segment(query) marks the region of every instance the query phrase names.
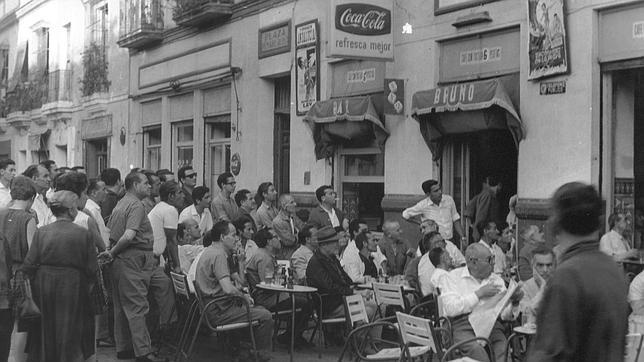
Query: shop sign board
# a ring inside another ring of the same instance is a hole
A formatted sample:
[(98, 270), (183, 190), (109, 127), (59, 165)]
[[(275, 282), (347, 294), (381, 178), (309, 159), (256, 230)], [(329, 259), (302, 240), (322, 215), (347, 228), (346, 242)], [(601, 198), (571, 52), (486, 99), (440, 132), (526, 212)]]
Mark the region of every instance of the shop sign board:
[(639, 2), (628, 6), (618, 7), (602, 10), (599, 14), (599, 59), (601, 63), (630, 59), (640, 58), (644, 56), (644, 2)]
[(318, 20), (314, 20), (304, 23), (295, 26), (296, 46), (295, 62), (296, 66), (296, 109), (297, 115), (305, 115), (310, 109), (319, 99), (320, 88), (319, 87), (319, 63), (318, 59), (319, 51)]
[(81, 139), (91, 139), (98, 138), (107, 137), (111, 136), (112, 132), (112, 115), (106, 115), (93, 118), (82, 120), (81, 127)]
[(372, 60), (352, 60), (348, 61), (334, 63), (331, 67), (332, 78), (331, 97), (343, 97), (382, 92), (383, 88), (385, 71), (385, 62)]
[(434, 0), (434, 14), (437, 15), (462, 9), (476, 6), (480, 6), (486, 3), (492, 2), (498, 0)]
[(404, 101), (405, 97), (404, 90), (404, 79), (385, 79), (385, 89), (384, 93), (386, 101), (384, 104), (384, 114), (398, 115), (403, 114), (404, 110)]
[(334, 26), (330, 28), (329, 51), (329, 56), (343, 58), (393, 60), (393, 0), (334, 0), (330, 2), (332, 8), (330, 13), (334, 16)]
[(564, 0), (528, 0), (529, 45), (528, 47), (529, 57), (529, 79), (535, 79), (560, 74), (564, 74), (569, 72), (569, 66), (566, 25), (566, 19), (564, 9)]
[(259, 30), (258, 53), (258, 57), (261, 58), (272, 56), (290, 51), (291, 45), (291, 22), (283, 23)]
[(541, 82), (540, 85), (540, 95), (562, 94), (566, 92), (566, 82), (567, 81), (563, 80), (561, 81), (545, 82)]

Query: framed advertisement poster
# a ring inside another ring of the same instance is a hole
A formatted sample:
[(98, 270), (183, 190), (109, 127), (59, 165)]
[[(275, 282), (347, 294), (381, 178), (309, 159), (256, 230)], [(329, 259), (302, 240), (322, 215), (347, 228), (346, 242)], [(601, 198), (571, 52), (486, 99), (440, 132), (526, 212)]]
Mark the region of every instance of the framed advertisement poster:
[(319, 60), (318, 62), (319, 48), (318, 23), (316, 19), (312, 21), (300, 24), (295, 26), (296, 46), (295, 54), (296, 92), (296, 109), (297, 115), (305, 115), (309, 110), (319, 99)]
[(528, 50), (529, 52), (529, 79), (536, 79), (549, 76), (568, 73), (569, 67), (567, 40), (564, 7), (564, 0), (528, 0), (529, 42)]

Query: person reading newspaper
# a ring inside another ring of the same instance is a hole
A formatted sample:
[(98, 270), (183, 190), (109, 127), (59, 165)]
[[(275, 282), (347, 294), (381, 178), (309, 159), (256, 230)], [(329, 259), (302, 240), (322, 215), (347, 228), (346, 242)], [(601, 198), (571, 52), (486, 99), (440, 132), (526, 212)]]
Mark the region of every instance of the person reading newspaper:
[[(505, 356), (506, 340), (502, 326), (498, 319), (509, 320), (516, 318), (518, 311), (518, 305), (523, 295), (522, 289), (512, 282), (508, 289), (499, 275), (493, 273), (494, 257), (486, 247), (477, 243), (469, 246), (465, 252), (466, 265), (451, 271), (447, 278), (441, 278), (438, 287), (441, 291), (441, 297), (444, 315), (451, 320), (454, 344), (477, 336), (488, 338), (495, 355), (497, 361), (503, 361)], [(481, 343), (473, 342), (464, 345), (461, 349), (464, 355), (479, 361), (490, 361)]]

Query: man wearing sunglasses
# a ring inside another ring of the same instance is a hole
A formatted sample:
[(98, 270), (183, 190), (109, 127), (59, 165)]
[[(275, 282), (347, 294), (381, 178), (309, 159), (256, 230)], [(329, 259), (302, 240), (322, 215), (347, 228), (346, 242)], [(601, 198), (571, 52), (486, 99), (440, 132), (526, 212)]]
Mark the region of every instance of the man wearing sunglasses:
[(197, 177), (197, 173), (193, 170), (192, 166), (182, 166), (178, 171), (178, 178), (181, 183), (182, 187), (182, 191), (184, 195), (184, 201), (183, 206), (179, 209), (179, 213), (180, 212), (187, 207), (193, 204), (192, 193), (193, 190), (196, 185)]
[[(450, 320), (452, 325), (454, 344), (476, 337), (468, 316), (480, 302), (506, 291), (506, 287), (502, 278), (498, 275), (493, 273), (495, 258), (486, 246), (476, 242), (468, 247), (465, 254), (466, 266), (455, 269), (449, 273), (449, 278), (442, 278), (437, 286), (441, 291), (444, 313)], [(505, 358), (506, 340), (502, 324), (497, 319), (488, 338), (497, 360), (503, 362)], [(518, 305), (523, 295), (522, 290), (518, 287), (510, 298), (512, 303), (502, 310), (500, 314), (502, 320), (513, 320), (518, 312)], [(489, 361), (484, 349), (478, 342), (471, 342), (460, 347), (463, 354), (478, 361)]]

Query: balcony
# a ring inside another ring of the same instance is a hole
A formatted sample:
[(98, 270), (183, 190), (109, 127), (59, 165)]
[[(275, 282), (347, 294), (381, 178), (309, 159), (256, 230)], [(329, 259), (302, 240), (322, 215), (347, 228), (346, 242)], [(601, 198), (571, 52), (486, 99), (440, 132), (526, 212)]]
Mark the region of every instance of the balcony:
[(81, 80), (81, 92), (82, 96), (87, 97), (97, 93), (104, 93), (108, 91), (111, 83), (108, 77), (108, 65), (105, 48), (93, 42), (85, 49), (82, 57), (83, 73)]
[(28, 81), (21, 81), (16, 84), (14, 88), (9, 91), (6, 96), (6, 114), (30, 112), (31, 110), (38, 109), (46, 102), (48, 94), (48, 78), (46, 74), (45, 76), (34, 77)]
[(47, 96), (42, 108), (42, 115), (44, 120), (51, 119), (67, 119), (71, 118), (72, 98), (71, 99), (72, 85), (72, 74), (70, 70), (57, 70), (49, 73), (48, 78)]
[(233, 0), (177, 0), (173, 13), (173, 19), (178, 26), (189, 26), (202, 27), (212, 25), (222, 20), (229, 18), (232, 14), (232, 10)]
[(164, 26), (163, 17), (163, 13), (160, 0), (121, 0), (121, 19), (119, 31), (119, 39), (116, 43), (122, 48), (141, 49), (159, 42), (163, 39), (163, 32)]

